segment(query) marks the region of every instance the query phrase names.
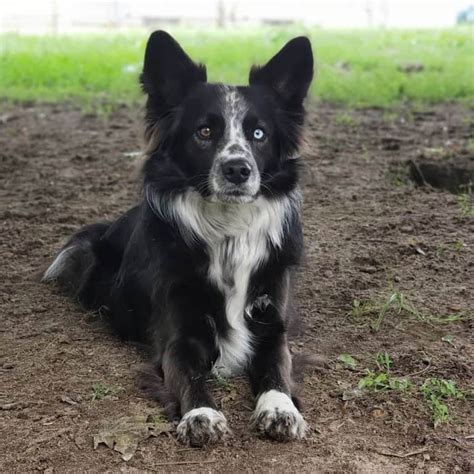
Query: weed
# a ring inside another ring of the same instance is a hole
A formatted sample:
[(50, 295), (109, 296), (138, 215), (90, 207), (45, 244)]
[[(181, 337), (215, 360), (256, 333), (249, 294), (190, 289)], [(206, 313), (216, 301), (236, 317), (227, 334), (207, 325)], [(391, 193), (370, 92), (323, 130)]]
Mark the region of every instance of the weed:
[(393, 364), (393, 360), (387, 352), (383, 352), (377, 354), (375, 361), (378, 368), (378, 370), (365, 369), (365, 376), (360, 379), (358, 383), (358, 389), (363, 389), (374, 392), (391, 391), (396, 391), (414, 394), (418, 393), (422, 395), (431, 412), (434, 426), (437, 427), (439, 424), (450, 421), (449, 411), (446, 401), (451, 400), (462, 400), (467, 398), (467, 394), (456, 387), (455, 382), (448, 380), (437, 378), (427, 378), (421, 386), (414, 386), (410, 380), (406, 377), (395, 377), (390, 372)]
[(163, 423), (168, 421), (166, 417), (163, 414), (160, 413), (156, 414), (148, 415), (147, 422), (156, 424)]
[(218, 386), (219, 386), (223, 388), (228, 391), (232, 390), (234, 387), (232, 383), (226, 378), (216, 372), (216, 373), (213, 374), (213, 377)]
[(343, 113), (338, 113), (335, 117), (334, 122), (338, 125), (347, 127), (351, 127), (355, 126), (356, 122), (355, 118), (351, 115), (345, 112)]
[(93, 384), (92, 389), (91, 401), (101, 400), (102, 399), (109, 395), (113, 395), (114, 394), (118, 391), (117, 387), (109, 386), (108, 386), (101, 382), (100, 382)]
[(460, 210), (461, 216), (466, 218), (470, 217), (474, 217), (474, 200), (472, 192), (468, 192), (458, 195), (458, 203)]
[(377, 320), (371, 324), (371, 328), (375, 331), (379, 331), (381, 325), (385, 317), (389, 310), (393, 310), (396, 314), (400, 314), (403, 310), (413, 315), (415, 312), (414, 308), (408, 303), (407, 303), (403, 294), (397, 291), (393, 291), (386, 299), (377, 301), (364, 301), (354, 300), (353, 304), (352, 313), (353, 316), (358, 317), (370, 314), (377, 314)]
[(408, 379), (395, 377), (390, 376), (387, 372), (382, 372), (378, 373), (366, 368), (366, 375), (359, 381), (358, 386), (359, 389), (367, 389), (375, 391), (396, 390), (406, 392), (411, 388), (411, 383)]
[(409, 164), (405, 162), (394, 162), (389, 168), (387, 172), (388, 179), (393, 186), (398, 187), (406, 186), (411, 184)]
[(360, 389), (366, 389), (376, 391), (395, 390), (405, 392), (409, 391), (411, 387), (411, 382), (406, 378), (393, 377), (390, 373), (390, 371), (393, 361), (388, 353), (384, 352), (385, 353), (378, 353), (376, 357), (376, 363), (378, 368), (377, 372), (366, 368), (366, 375), (359, 380), (358, 387)]
[(438, 257), (442, 257), (445, 253), (449, 252), (453, 252), (457, 255), (467, 246), (461, 241), (455, 241), (457, 242), (449, 243), (444, 243), (438, 244), (437, 248), (436, 249), (436, 256)]
[(374, 300), (362, 300), (354, 299), (351, 311), (352, 316), (356, 318), (367, 316), (374, 316), (377, 318), (369, 325), (373, 331), (378, 332), (384, 320), (389, 313), (393, 313), (396, 315), (406, 315), (409, 317), (432, 324), (448, 324), (472, 317), (466, 312), (461, 312), (439, 316), (419, 311), (401, 292), (392, 289), (387, 296), (373, 299)]
[(425, 380), (420, 389), (428, 406), (431, 410), (434, 427), (436, 427), (440, 424), (449, 421), (450, 419), (448, 406), (446, 405), (445, 401), (451, 399), (464, 399), (465, 395), (463, 391), (457, 389), (454, 382), (450, 380), (435, 378), (430, 378)]
[(393, 361), (390, 356), (387, 352), (383, 352), (385, 353), (378, 353), (376, 357), (376, 363), (379, 369), (380, 370), (384, 370), (388, 373), (393, 363)]

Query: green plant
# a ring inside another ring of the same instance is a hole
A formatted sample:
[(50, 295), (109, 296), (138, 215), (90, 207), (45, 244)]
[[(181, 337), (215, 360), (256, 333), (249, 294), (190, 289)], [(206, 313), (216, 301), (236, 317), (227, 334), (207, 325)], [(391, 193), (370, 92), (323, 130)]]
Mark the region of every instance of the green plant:
[(411, 184), (412, 182), (410, 178), (410, 168), (408, 162), (396, 162), (391, 164), (387, 172), (387, 177), (390, 182), (393, 186), (398, 187), (407, 186)]
[(373, 331), (378, 332), (386, 316), (391, 312), (397, 315), (404, 314), (412, 318), (432, 324), (447, 324), (471, 317), (471, 315), (462, 311), (457, 313), (438, 316), (428, 313), (419, 311), (401, 292), (392, 289), (387, 296), (378, 297), (370, 300), (362, 300), (354, 299), (352, 304), (351, 313), (353, 317), (358, 318), (365, 316), (375, 316), (376, 319), (369, 325)]
[(355, 125), (356, 123), (355, 118), (351, 115), (345, 112), (343, 113), (339, 113), (336, 115), (334, 120), (337, 125), (345, 126), (346, 127), (351, 127)]
[(217, 385), (227, 390), (228, 391), (232, 390), (235, 386), (225, 377), (216, 372), (214, 374), (213, 372), (213, 377)]
[(159, 414), (152, 414), (148, 416), (147, 421), (147, 422), (152, 423), (158, 424), (159, 423), (164, 423), (168, 421), (166, 417), (166, 416), (161, 413), (157, 413)]
[(393, 363), (393, 361), (390, 356), (387, 352), (381, 353), (381, 352), (377, 354), (376, 359), (376, 363), (379, 369), (380, 370), (384, 370), (389, 373), (391, 367)]
[(118, 391), (117, 387), (108, 386), (101, 382), (99, 382), (92, 385), (92, 390), (91, 401), (101, 400), (102, 399), (109, 395), (113, 395), (114, 394)]
[(371, 328), (375, 331), (379, 331), (381, 325), (385, 317), (389, 310), (393, 310), (396, 314), (400, 314), (403, 310), (411, 314), (415, 314), (415, 310), (405, 299), (404, 295), (401, 292), (395, 291), (390, 293), (387, 298), (377, 301), (364, 301), (354, 300), (353, 305), (353, 310), (352, 314), (356, 317), (375, 313), (377, 316), (376, 320), (371, 324)]
[(411, 387), (411, 383), (408, 379), (404, 378), (393, 377), (389, 374), (385, 372), (375, 372), (369, 369), (366, 369), (366, 375), (359, 380), (358, 387), (360, 389), (367, 389), (375, 391), (396, 390), (404, 392), (408, 391)]
[(438, 257), (442, 257), (445, 253), (449, 252), (453, 252), (457, 255), (462, 252), (463, 248), (467, 246), (461, 241), (455, 241), (457, 242), (449, 243), (441, 243), (437, 245), (436, 252), (436, 256)]
[(445, 401), (451, 399), (465, 399), (465, 394), (461, 390), (457, 389), (454, 382), (450, 380), (435, 378), (427, 378), (420, 389), (428, 406), (431, 410), (433, 422), (435, 427), (442, 423), (448, 422), (450, 419), (448, 406), (446, 405)]
[(474, 203), (473, 194), (470, 192), (465, 192), (467, 193), (463, 193), (458, 196), (458, 203), (462, 217), (473, 217), (474, 215)]
[(396, 390), (404, 392), (409, 391), (411, 387), (411, 382), (406, 378), (395, 377), (390, 374), (390, 370), (393, 364), (393, 361), (388, 353), (384, 352), (385, 353), (378, 353), (375, 360), (378, 370), (379, 371), (375, 371), (368, 369), (365, 370), (366, 375), (359, 380), (358, 387), (360, 389), (366, 389), (376, 391)]

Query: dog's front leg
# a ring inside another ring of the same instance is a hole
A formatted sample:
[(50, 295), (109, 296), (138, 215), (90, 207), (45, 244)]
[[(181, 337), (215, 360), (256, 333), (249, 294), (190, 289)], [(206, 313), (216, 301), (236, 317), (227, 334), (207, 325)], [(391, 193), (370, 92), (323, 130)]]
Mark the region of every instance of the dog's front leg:
[(213, 341), (201, 336), (184, 335), (167, 346), (163, 360), (163, 367), (164, 379), (167, 389), (175, 395), (179, 401), (182, 418), (177, 429), (179, 441), (191, 446), (201, 446), (214, 443), (225, 437), (229, 432), (226, 419), (223, 414), (219, 411), (207, 385), (207, 380), (209, 376), (213, 361), (212, 347)]
[(270, 302), (263, 308), (258, 308), (252, 323), (257, 342), (249, 369), (249, 373), (252, 389), (256, 399), (256, 407), (252, 416), (251, 421), (252, 427), (262, 434), (274, 439), (284, 441), (303, 438), (306, 434), (308, 427), (292, 398), (292, 363), (287, 340), (285, 315), (288, 297), (287, 290), (288, 280), (284, 280), (278, 290), (267, 298)]

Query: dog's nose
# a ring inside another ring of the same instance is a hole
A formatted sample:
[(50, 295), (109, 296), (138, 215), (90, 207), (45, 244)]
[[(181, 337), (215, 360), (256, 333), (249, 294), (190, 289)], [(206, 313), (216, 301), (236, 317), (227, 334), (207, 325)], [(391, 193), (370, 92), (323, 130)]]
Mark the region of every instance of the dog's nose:
[(226, 180), (234, 184), (241, 184), (248, 180), (251, 173), (251, 168), (247, 161), (243, 159), (232, 159), (222, 164), (222, 171), (224, 176)]

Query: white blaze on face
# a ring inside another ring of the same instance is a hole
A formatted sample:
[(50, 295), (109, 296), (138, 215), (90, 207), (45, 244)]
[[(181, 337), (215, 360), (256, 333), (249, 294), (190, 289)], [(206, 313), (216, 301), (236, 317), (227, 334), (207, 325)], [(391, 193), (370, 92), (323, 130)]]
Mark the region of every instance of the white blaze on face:
[[(219, 154), (219, 156), (227, 156), (231, 157), (247, 155), (253, 159), (251, 150), (244, 133), (243, 122), (248, 109), (245, 99), (239, 93), (237, 89), (233, 87), (223, 86), (224, 96), (224, 117), (226, 124), (225, 142), (223, 150)], [(238, 150), (237, 152), (232, 150)]]
[(236, 87), (222, 86), (222, 112), (225, 123), (225, 130), (219, 150), (217, 152), (210, 174), (210, 181), (213, 191), (217, 194), (224, 194), (229, 191), (232, 191), (236, 186), (227, 182), (221, 172), (221, 167), (226, 161), (236, 159), (244, 159), (251, 168), (251, 174), (248, 181), (239, 186), (239, 190), (246, 194), (249, 197), (254, 198), (258, 192), (260, 187), (260, 176), (255, 158), (252, 151), (250, 144), (245, 135), (244, 126), (244, 120), (248, 111), (248, 105), (245, 99)]

